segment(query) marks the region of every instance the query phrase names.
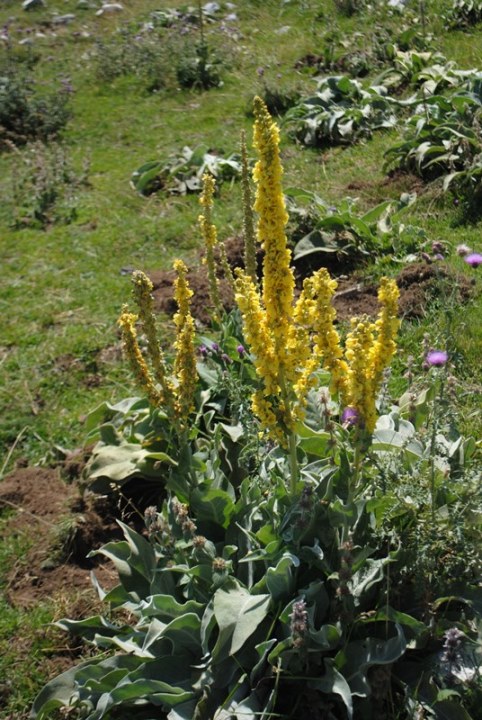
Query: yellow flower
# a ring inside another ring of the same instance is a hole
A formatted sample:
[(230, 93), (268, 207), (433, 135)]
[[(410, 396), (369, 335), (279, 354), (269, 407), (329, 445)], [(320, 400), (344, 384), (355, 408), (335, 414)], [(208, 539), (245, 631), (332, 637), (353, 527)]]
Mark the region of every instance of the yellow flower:
[(254, 143), (259, 157), (254, 170), (253, 176), (257, 185), (254, 209), (258, 213), (257, 236), (264, 250), (262, 294), (267, 323), (270, 329), (280, 366), (284, 367), (287, 359), (286, 354), (289, 331), (293, 310), (294, 276), (290, 265), (291, 253), (288, 248), (285, 227), (288, 220), (281, 183), (282, 169), (279, 154), (279, 129), (273, 121), (263, 101), (257, 97), (254, 102)]
[(314, 355), (322, 360), (324, 367), (331, 373), (331, 392), (335, 394), (339, 393), (343, 396), (345, 390), (347, 371), (347, 363), (342, 359), (343, 354), (338, 333), (334, 325), (336, 317), (336, 311), (331, 303), (337, 287), (337, 282), (331, 278), (326, 268), (321, 268), (309, 280), (310, 291), (313, 298), (311, 319), (314, 332)]
[(147, 349), (154, 371), (154, 377), (161, 386), (163, 402), (168, 405), (172, 405), (172, 387), (167, 377), (165, 363), (162, 351), (158, 341), (152, 295), (153, 285), (149, 278), (141, 271), (135, 271), (132, 276), (133, 282), (133, 294), (139, 309), (139, 316), (147, 341)]
[(118, 321), (121, 329), (125, 354), (130, 364), (139, 387), (147, 394), (148, 398), (152, 405), (157, 406), (161, 403), (162, 399), (161, 395), (155, 386), (153, 378), (149, 371), (144, 358), (139, 348), (135, 326), (138, 316), (129, 312), (127, 306), (124, 306), (122, 313)]
[(399, 290), (394, 280), (383, 277), (381, 280), (378, 296), (379, 301), (382, 307), (375, 325), (377, 334), (377, 338), (370, 352), (370, 360), (373, 383), (376, 393), (379, 389), (382, 381), (383, 372), (388, 366), (396, 350), (396, 337), (400, 323), (398, 319), (398, 306)]
[(362, 424), (369, 432), (373, 430), (376, 418), (375, 407), (375, 395), (373, 391), (371, 369), (369, 361), (369, 355), (374, 339), (374, 324), (366, 320), (353, 319), (351, 323), (352, 327), (346, 339), (345, 348), (345, 355), (348, 367), (345, 389), (345, 405), (356, 409), (360, 415)]
[(190, 312), (190, 299), (193, 294), (187, 283), (187, 268), (181, 260), (176, 260), (173, 265), (177, 275), (174, 296), (178, 306), (178, 311), (174, 317), (177, 333), (174, 345), (176, 352), (174, 364), (174, 372), (177, 380), (176, 395), (176, 410), (179, 417), (185, 421), (194, 406), (194, 397), (197, 381), (197, 374), (194, 341), (194, 322)]

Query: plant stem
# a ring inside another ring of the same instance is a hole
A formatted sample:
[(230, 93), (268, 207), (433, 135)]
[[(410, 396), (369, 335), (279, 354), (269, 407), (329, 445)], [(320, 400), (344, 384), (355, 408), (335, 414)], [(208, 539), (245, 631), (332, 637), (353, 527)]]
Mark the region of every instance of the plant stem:
[(291, 470), (290, 477), (290, 492), (293, 497), (296, 493), (296, 489), (299, 475), (299, 470), (298, 466), (297, 455), (296, 436), (294, 432), (291, 432), (288, 438), (289, 442), (289, 446), (290, 470)]
[[(296, 493), (297, 484), (299, 476), (299, 472), (296, 449), (297, 451), (296, 434), (290, 429), (286, 434), (288, 442), (289, 452), (290, 476), (290, 494), (294, 497)], [(286, 424), (291, 429), (293, 425), (293, 418), (291, 410), (291, 404), (289, 394), (286, 385), (283, 368), (281, 366), (279, 373), (279, 381), (281, 392), (281, 396), (284, 404), (286, 420)]]

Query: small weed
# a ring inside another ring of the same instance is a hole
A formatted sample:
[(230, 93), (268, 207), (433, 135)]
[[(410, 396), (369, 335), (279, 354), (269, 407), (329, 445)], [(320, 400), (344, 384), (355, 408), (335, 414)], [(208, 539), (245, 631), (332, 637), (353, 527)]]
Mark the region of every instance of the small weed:
[(0, 77), (0, 148), (10, 142), (20, 145), (32, 140), (40, 140), (45, 142), (58, 136), (64, 129), (70, 117), (69, 101), (70, 87), (63, 86), (62, 91), (43, 96), (39, 93), (32, 79), (12, 74), (7, 74)]
[(36, 227), (43, 229), (54, 223), (67, 224), (75, 220), (77, 213), (77, 199), (76, 194), (79, 189), (88, 185), (88, 161), (85, 161), (82, 173), (76, 174), (67, 153), (65, 146), (58, 143), (47, 144), (39, 141), (28, 145), (22, 153), (12, 144), (11, 149), (16, 152), (12, 165), (12, 182), (11, 186), (12, 202), (12, 226), (16, 228), (25, 227)]

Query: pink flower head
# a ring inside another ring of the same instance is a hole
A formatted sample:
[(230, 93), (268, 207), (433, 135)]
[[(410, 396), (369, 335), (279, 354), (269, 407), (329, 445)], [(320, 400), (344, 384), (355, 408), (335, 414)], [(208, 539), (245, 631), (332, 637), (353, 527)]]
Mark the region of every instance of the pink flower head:
[(482, 264), (482, 255), (478, 253), (471, 253), (465, 257), (465, 262), (471, 266), (471, 267), (476, 268), (481, 264)]
[(426, 356), (425, 361), (428, 366), (441, 367), (445, 365), (448, 359), (448, 353), (442, 350), (430, 350)]
[(359, 421), (359, 413), (356, 408), (352, 407), (346, 407), (343, 412), (341, 418), (342, 424), (348, 427), (351, 427), (357, 425)]

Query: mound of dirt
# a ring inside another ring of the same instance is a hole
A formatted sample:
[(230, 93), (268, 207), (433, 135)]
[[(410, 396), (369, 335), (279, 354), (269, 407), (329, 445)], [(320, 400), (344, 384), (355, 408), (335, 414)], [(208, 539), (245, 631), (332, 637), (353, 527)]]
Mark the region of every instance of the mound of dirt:
[[(396, 278), (400, 293), (400, 316), (408, 319), (423, 317), (430, 303), (436, 299), (454, 293), (454, 300), (459, 303), (467, 302), (472, 293), (473, 281), (462, 275), (456, 274), (442, 262), (438, 262), (430, 264), (417, 262), (404, 267)], [(333, 299), (338, 319), (343, 321), (361, 315), (376, 316), (379, 310), (377, 297), (378, 287), (377, 283), (360, 282), (356, 274), (339, 280), (338, 290)], [(209, 325), (212, 309), (209, 293), (209, 285), (206, 267), (201, 256), (196, 267), (192, 267), (187, 275), (193, 294), (191, 301), (191, 310), (194, 317), (203, 325)], [(153, 296), (156, 309), (171, 315), (176, 312), (177, 307), (173, 297), (174, 271), (162, 271), (155, 270), (147, 272), (154, 286)], [(243, 267), (243, 244), (241, 238), (231, 238), (226, 241), (226, 253), (230, 268)], [(225, 310), (230, 310), (234, 303), (232, 291), (227, 281), (220, 275), (218, 279), (221, 301)], [(295, 269), (297, 288), (301, 288), (305, 276), (313, 271), (316, 267), (298, 265)], [(260, 252), (257, 262), (261, 265), (262, 257)], [(330, 268), (335, 278), (336, 273)]]
[(17, 512), (7, 521), (4, 532), (5, 537), (15, 535), (20, 537), (29, 548), (24, 555), (18, 558), (7, 577), (4, 591), (9, 602), (14, 606), (24, 608), (31, 607), (45, 598), (54, 600), (66, 594), (88, 594), (93, 602), (96, 598), (90, 575), (93, 568), (102, 587), (113, 587), (117, 577), (112, 567), (100, 558), (87, 559), (87, 554), (107, 541), (120, 536), (120, 532), (110, 509), (94, 498), (82, 499), (76, 484), (67, 484), (62, 480), (58, 469), (35, 467), (16, 468), (0, 485), (0, 512), (13, 507)]

